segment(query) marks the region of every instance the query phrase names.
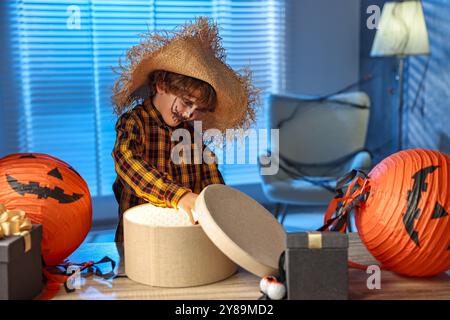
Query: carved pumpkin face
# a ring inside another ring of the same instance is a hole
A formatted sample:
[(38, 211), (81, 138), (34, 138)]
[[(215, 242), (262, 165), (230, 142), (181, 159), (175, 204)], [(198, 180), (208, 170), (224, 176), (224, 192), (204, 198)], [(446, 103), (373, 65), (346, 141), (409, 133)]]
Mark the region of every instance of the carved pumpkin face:
[(405, 275), (414, 276), (431, 276), (450, 269), (450, 157), (443, 153), (431, 150), (417, 149), (412, 149), (399, 152), (383, 160), (369, 173), (370, 193), (366, 202), (362, 203), (357, 211), (356, 222), (361, 238), (369, 250), (386, 268)]
[(19, 209), (24, 210), (33, 223), (43, 224), (42, 254), (46, 265), (53, 265), (59, 263), (69, 255), (79, 246), (86, 236), (91, 226), (92, 212), (91, 197), (86, 183), (76, 170), (68, 164), (61, 160), (48, 155), (35, 153), (13, 154), (0, 159), (0, 201), (9, 209)]

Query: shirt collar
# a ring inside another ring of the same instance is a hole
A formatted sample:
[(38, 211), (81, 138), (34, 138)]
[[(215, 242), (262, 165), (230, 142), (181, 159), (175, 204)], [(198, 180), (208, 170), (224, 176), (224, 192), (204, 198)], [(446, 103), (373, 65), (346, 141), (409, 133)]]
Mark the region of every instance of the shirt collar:
[(166, 123), (165, 123), (161, 114), (154, 105), (151, 98), (149, 99), (144, 100), (143, 104), (145, 107), (151, 118), (152, 118), (157, 122), (158, 126), (163, 127), (168, 127)]

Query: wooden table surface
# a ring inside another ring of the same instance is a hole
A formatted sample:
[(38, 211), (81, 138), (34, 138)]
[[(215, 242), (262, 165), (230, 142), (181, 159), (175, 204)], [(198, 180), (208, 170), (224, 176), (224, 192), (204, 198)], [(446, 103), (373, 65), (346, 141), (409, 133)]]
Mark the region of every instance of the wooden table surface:
[[(228, 279), (212, 284), (202, 286), (186, 288), (167, 288), (153, 287), (137, 283), (127, 278), (124, 273), (122, 248), (112, 243), (88, 243), (83, 245), (68, 258), (72, 262), (82, 262), (90, 260), (98, 261), (106, 255), (118, 262), (115, 270), (119, 277), (109, 280), (105, 280), (96, 276), (82, 277), (80, 289), (67, 294), (63, 288), (54, 299), (181, 299), (215, 299), (236, 300), (245, 299), (254, 300), (260, 297), (259, 286), (259, 278), (242, 269)], [(370, 275), (361, 270), (349, 269), (349, 299), (450, 299), (450, 272), (444, 273), (436, 277), (423, 279), (403, 277), (388, 271), (381, 271), (381, 289), (368, 290), (366, 282)], [(350, 241), (349, 256), (352, 261), (367, 264), (377, 264), (362, 244), (357, 234), (349, 234)]]

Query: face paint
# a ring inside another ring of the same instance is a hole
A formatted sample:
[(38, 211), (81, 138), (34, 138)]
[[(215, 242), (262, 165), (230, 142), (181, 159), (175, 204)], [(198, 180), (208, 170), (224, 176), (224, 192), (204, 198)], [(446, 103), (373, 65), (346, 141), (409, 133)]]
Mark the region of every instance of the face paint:
[(176, 121), (182, 122), (189, 121), (192, 116), (194, 110), (191, 106), (190, 109), (183, 114), (180, 112), (178, 110), (176, 103), (178, 99), (178, 97), (176, 97), (173, 102), (171, 106), (172, 118), (175, 122)]
[(188, 120), (177, 110), (177, 106), (175, 104), (178, 98), (175, 98), (171, 106), (172, 118), (175, 122), (182, 122)]

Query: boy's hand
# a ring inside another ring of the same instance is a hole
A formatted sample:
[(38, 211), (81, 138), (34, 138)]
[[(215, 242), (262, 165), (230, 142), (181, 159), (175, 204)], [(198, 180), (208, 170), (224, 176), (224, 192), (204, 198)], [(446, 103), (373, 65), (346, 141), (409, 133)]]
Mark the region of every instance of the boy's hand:
[(185, 194), (180, 198), (180, 199), (178, 203), (178, 207), (188, 214), (188, 216), (192, 224), (197, 224), (198, 222), (194, 219), (192, 211), (195, 207), (195, 202), (198, 196), (199, 195), (194, 193), (190, 192)]

